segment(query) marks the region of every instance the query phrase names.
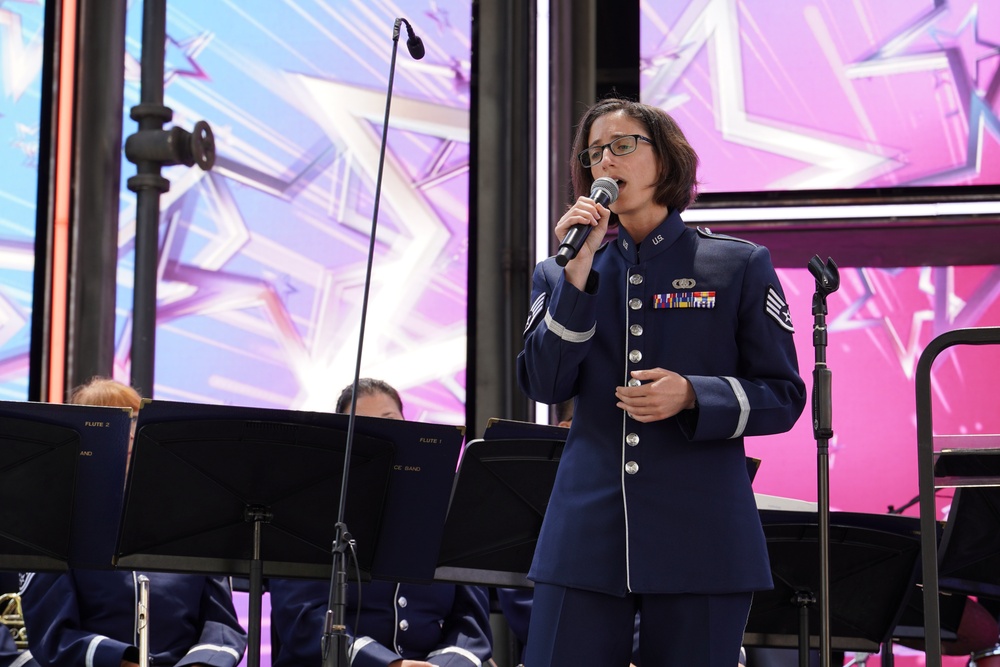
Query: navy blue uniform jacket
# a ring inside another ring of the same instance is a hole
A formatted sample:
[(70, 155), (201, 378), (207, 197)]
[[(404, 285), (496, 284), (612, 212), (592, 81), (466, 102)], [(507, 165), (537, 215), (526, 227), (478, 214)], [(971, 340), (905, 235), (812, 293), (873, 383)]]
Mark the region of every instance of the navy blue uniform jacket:
[[(481, 587), (444, 584), (420, 585), (373, 581), (360, 587), (360, 619), (357, 626), (358, 635), (349, 649), (351, 667), (383, 667), (398, 659), (422, 660), (444, 667), (480, 667), (492, 656), (492, 637), (489, 624), (489, 604), (487, 591)], [(322, 663), (321, 646), (329, 594), (329, 582), (274, 579), (270, 584), (272, 629), (279, 639), (272, 658), (272, 667), (314, 667)], [(354, 635), (359, 603), (357, 585), (349, 585), (345, 623), (350, 634)]]
[[(805, 405), (806, 393), (798, 369), (787, 304), (766, 247), (686, 227), (675, 211), (638, 246), (623, 227), (617, 239), (599, 248), (584, 292), (566, 282), (552, 257), (535, 267), (531, 308), (517, 370), (520, 386), (531, 399), (551, 405), (575, 396), (574, 414), (529, 574), (534, 581), (612, 594), (723, 593), (763, 590), (772, 586), (765, 541), (745, 464), (743, 437), (783, 432), (792, 427)], [(627, 383), (630, 371), (659, 367), (686, 376), (696, 392), (697, 407), (665, 420), (642, 424), (616, 407), (615, 388)]]
[[(122, 659), (138, 662), (137, 610), (138, 590), (135, 572), (70, 570), (66, 573), (38, 573), (30, 575), (22, 590), (22, 605), (31, 653), (42, 667), (120, 667)], [(247, 634), (238, 623), (228, 578), (162, 573), (144, 573), (150, 579), (149, 634), (151, 663), (158, 665), (182, 665), (201, 664), (216, 667), (235, 667), (241, 660), (247, 644)]]

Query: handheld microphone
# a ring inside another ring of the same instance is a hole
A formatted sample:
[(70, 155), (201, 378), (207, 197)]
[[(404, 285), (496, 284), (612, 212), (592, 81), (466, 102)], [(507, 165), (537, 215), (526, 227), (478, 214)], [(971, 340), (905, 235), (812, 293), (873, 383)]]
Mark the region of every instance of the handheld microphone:
[[(560, 266), (564, 266), (578, 254), (593, 226), (580, 224), (572, 227), (561, 244), (555, 257), (556, 263)], [(590, 198), (604, 207), (608, 207), (618, 199), (619, 189), (616, 182), (608, 177), (602, 177), (595, 180), (592, 185)]]

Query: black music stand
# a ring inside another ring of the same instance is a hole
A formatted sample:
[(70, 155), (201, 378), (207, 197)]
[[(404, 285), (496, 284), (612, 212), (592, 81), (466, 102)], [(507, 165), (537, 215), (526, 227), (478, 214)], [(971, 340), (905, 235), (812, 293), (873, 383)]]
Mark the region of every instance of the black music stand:
[(496, 418), (490, 418), (487, 423), (482, 440), (508, 440), (525, 439), (542, 440), (565, 441), (569, 432), (569, 428), (560, 426), (533, 423), (514, 420), (507, 420)]
[[(831, 515), (829, 550), (831, 648), (875, 653), (889, 639), (903, 608), (904, 601), (913, 587), (920, 548), (918, 519), (893, 515), (877, 515), (836, 512)], [(816, 563), (818, 559), (818, 518), (816, 513), (760, 510), (775, 587), (772, 591), (755, 592), (743, 642), (748, 645), (799, 648), (800, 658), (810, 647), (819, 647), (819, 617), (809, 614), (809, 607), (815, 605), (820, 583)]]
[(64, 571), (70, 567), (110, 570), (122, 498), (131, 410), (120, 408), (0, 401), (0, 569), (43, 571)]
[(449, 509), (435, 578), (439, 580), (509, 587), (531, 587), (531, 583), (526, 579), (564, 445), (562, 440), (536, 439), (495, 439), (471, 441), (464, 451)]
[(69, 559), (70, 532), (74, 486), (80, 449), (80, 436), (75, 430), (23, 419), (0, 417), (0, 569), (65, 570)]
[[(489, 420), (483, 439), (471, 441), (463, 454), (449, 508), (435, 580), (507, 587), (533, 587), (527, 576), (569, 428), (494, 418)], [(760, 465), (760, 459), (746, 457), (749, 479), (753, 479)]]
[(975, 483), (975, 479), (982, 479), (984, 486), (967, 486), (956, 488), (939, 547), (939, 585), (942, 590), (955, 591), (970, 595), (1000, 598), (1000, 488), (995, 480), (1000, 476), (1000, 450), (944, 450), (939, 453), (934, 472), (937, 478), (959, 478), (966, 484)]
[[(923, 640), (924, 636), (923, 620), (924, 616), (923, 599), (920, 586), (914, 586), (911, 590), (897, 624), (892, 633), (892, 639), (915, 640)], [(946, 641), (954, 641), (957, 637), (957, 632), (968, 596), (960, 594), (940, 593), (939, 598), (939, 603), (941, 626), (941, 640)]]
[[(141, 409), (127, 489), (116, 562), (119, 567), (250, 576), (249, 667), (259, 666), (263, 577), (329, 578), (346, 442), (346, 415), (211, 406), (153, 401)], [(353, 442), (345, 519), (357, 543), (358, 564), (363, 576), (415, 574), (412, 570), (393, 571), (394, 561), (377, 555), (387, 550), (402, 551), (397, 534), (401, 523), (416, 523), (426, 538), (410, 542), (408, 548), (429, 550), (436, 558), (448, 495), (463, 431), (459, 428), (383, 419), (359, 418)], [(439, 516), (426, 517), (425, 497), (430, 508), (440, 508)], [(428, 568), (424, 574), (423, 581), (431, 581), (433, 569)]]
[[(482, 440), (515, 440), (519, 439), (549, 441), (564, 441), (568, 438), (569, 427), (540, 424), (495, 418), (489, 418)], [(761, 464), (761, 459), (746, 456), (746, 462), (749, 479), (753, 481)]]

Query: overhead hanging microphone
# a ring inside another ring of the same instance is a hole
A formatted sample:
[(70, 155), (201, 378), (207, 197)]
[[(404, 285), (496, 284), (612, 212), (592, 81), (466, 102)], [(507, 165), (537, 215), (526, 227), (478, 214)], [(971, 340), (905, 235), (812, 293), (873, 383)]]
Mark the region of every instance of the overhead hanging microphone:
[(407, 48), (412, 58), (416, 60), (422, 59), (425, 54), (425, 49), (421, 38), (416, 35), (410, 23), (404, 17), (397, 19), (397, 35), (398, 33), (398, 22), (405, 24), (408, 38), (406, 42)]
[(355, 545), (345, 522), (345, 510), (356, 417), (356, 410), (360, 377), (378, 219), (396, 59), (401, 24), (405, 23), (408, 35), (407, 48), (413, 58), (420, 60), (425, 54), (423, 42), (414, 32), (409, 22), (400, 16), (394, 23), (385, 110), (374, 193), (373, 211), (362, 300), (356, 363), (346, 436), (343, 469), (332, 553), (333, 559), (327, 612), (324, 619), (324, 630), (321, 642), (322, 667), (350, 667), (349, 648), (350, 640), (347, 635), (345, 617), (347, 589), (347, 552), (353, 553)]

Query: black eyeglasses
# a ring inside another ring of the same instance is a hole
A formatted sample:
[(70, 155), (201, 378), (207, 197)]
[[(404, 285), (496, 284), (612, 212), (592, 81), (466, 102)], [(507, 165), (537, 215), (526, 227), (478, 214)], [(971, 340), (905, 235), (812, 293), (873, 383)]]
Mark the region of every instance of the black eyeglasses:
[(631, 153), (635, 151), (640, 140), (653, 145), (651, 140), (641, 135), (634, 134), (619, 137), (613, 141), (603, 145), (588, 148), (580, 153), (578, 157), (584, 168), (591, 168), (600, 163), (603, 159), (605, 149), (609, 147), (613, 154), (617, 156), (623, 156)]

